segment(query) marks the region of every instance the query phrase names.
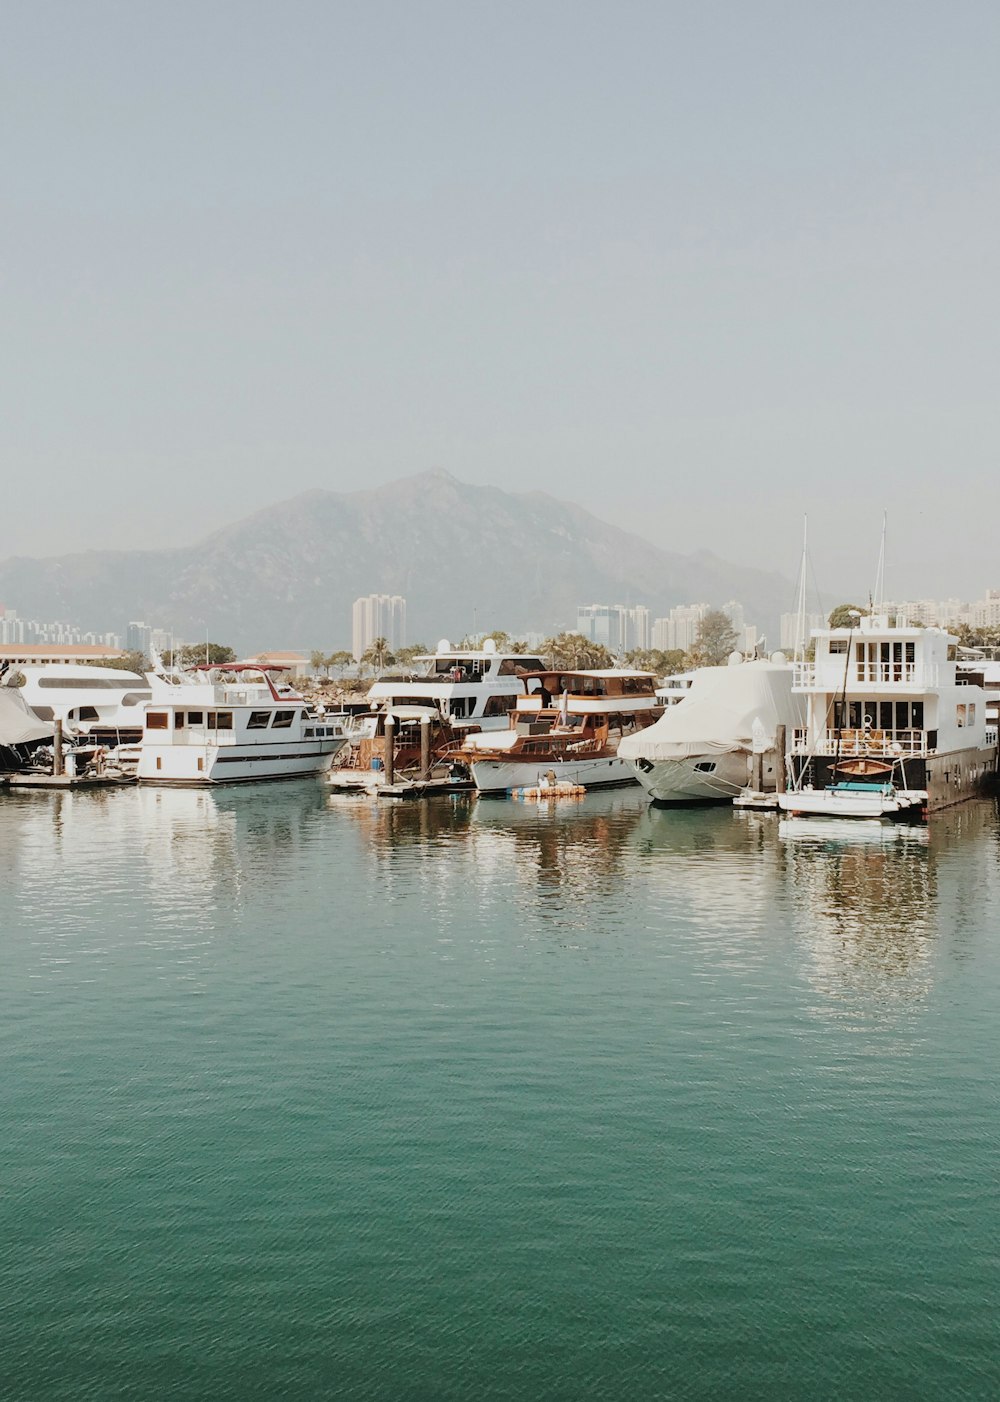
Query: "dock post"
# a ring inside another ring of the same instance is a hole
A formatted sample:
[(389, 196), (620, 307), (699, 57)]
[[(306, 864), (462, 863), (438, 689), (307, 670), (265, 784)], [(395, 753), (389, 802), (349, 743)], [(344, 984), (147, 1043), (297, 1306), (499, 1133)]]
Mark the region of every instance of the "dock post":
[(755, 793), (759, 793), (763, 792), (764, 785), (763, 778), (763, 762), (764, 756), (761, 751), (755, 751), (752, 755), (751, 778), (751, 788)]
[(384, 759), (385, 785), (391, 786), (395, 780), (394, 768), (395, 720), (391, 713), (385, 720)]
[(61, 719), (54, 719), (53, 754), (53, 777), (62, 776), (64, 772), (63, 751), (63, 728)]
[(781, 793), (786, 792), (787, 782), (786, 755), (787, 741), (787, 726), (779, 723), (776, 727), (775, 736), (775, 746), (777, 757), (776, 792)]
[(422, 781), (427, 782), (431, 776), (431, 747), (430, 743), (431, 719), (427, 714), (420, 718), (420, 776)]

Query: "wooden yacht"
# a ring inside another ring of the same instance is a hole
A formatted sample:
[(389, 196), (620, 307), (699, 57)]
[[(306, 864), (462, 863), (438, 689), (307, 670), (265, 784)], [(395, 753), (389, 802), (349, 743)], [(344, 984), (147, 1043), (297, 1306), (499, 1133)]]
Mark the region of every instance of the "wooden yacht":
[(634, 783), (636, 778), (631, 766), (617, 755), (620, 739), (652, 724), (664, 711), (655, 693), (656, 678), (653, 673), (612, 669), (581, 671), (539, 669), (524, 676), (527, 693), (518, 700), (507, 731), (470, 735), (457, 753), (469, 766), (478, 791), (497, 792), (559, 784), (592, 788)]

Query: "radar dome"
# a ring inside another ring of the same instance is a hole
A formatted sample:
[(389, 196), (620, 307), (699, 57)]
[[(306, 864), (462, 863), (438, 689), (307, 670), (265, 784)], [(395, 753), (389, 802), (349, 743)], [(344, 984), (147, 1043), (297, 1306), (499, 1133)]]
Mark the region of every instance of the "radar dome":
[(452, 650), (450, 642), (447, 638), (443, 638), (438, 641), (436, 651), (439, 653), (446, 653)]

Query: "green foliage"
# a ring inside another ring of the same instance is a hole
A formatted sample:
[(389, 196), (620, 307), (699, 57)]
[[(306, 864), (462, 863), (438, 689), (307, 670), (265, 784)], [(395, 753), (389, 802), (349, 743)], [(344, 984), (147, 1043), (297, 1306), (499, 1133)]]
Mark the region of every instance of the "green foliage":
[(628, 664), (640, 670), (651, 671), (662, 677), (672, 675), (684, 670), (685, 654), (681, 649), (662, 650), (658, 649), (634, 649), (626, 655), (625, 659)]
[(182, 668), (190, 668), (206, 664), (206, 658), (209, 665), (222, 665), (236, 660), (236, 653), (231, 647), (213, 642), (191, 643), (179, 649), (167, 652), (164, 656), (165, 663), (169, 666), (178, 666)]
[(418, 643), (399, 649), (396, 654), (396, 662), (403, 667), (410, 668), (417, 657), (425, 655), (429, 652), (427, 648), (423, 643)]
[(855, 613), (864, 616), (868, 614), (868, 610), (856, 605), (846, 603), (839, 605), (833, 609), (828, 618), (828, 627), (833, 628), (849, 628), (857, 623), (857, 619), (851, 616)]
[(393, 664), (396, 659), (390, 649), (386, 638), (380, 636), (372, 642), (360, 659), (361, 664), (371, 667), (379, 675), (386, 667)]
[(323, 661), (329, 675), (331, 668), (341, 675), (346, 668), (352, 665), (354, 661), (353, 654), (347, 650), (338, 650), (327, 655)]
[(310, 654), (310, 666), (312, 670), (312, 675), (317, 676), (323, 671), (329, 672), (329, 666), (326, 654), (320, 650), (313, 650)]
[(565, 632), (544, 641), (539, 651), (550, 667), (571, 670), (586, 670), (611, 667), (614, 661), (612, 655), (604, 645), (589, 640), (575, 632)]
[(686, 660), (689, 668), (722, 665), (738, 645), (738, 636), (728, 615), (720, 610), (709, 610), (699, 622), (694, 645)]
[(150, 670), (151, 664), (150, 660), (142, 651), (131, 650), (124, 652), (117, 657), (96, 659), (89, 661), (87, 665), (91, 665), (111, 669), (128, 671), (143, 675)]
[(977, 627), (962, 623), (955, 631), (959, 646), (966, 648), (979, 648), (992, 650), (1000, 648), (1000, 629), (987, 627)]

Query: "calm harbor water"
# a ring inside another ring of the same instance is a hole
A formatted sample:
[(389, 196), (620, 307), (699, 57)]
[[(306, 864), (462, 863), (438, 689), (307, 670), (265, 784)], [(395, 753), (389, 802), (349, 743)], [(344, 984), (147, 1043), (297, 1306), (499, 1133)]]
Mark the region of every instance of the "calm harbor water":
[(728, 810), (653, 811), (630, 789), (553, 807), (462, 799), (395, 805), (332, 796), (310, 782), (207, 793), (134, 790), (88, 794), (9, 794), (0, 798), (0, 936), (3, 950), (0, 1396), (6, 1399), (206, 1398), (551, 1399), (996, 1398), (999, 1394), (1000, 828), (993, 805), (969, 805), (921, 830), (798, 829)]

